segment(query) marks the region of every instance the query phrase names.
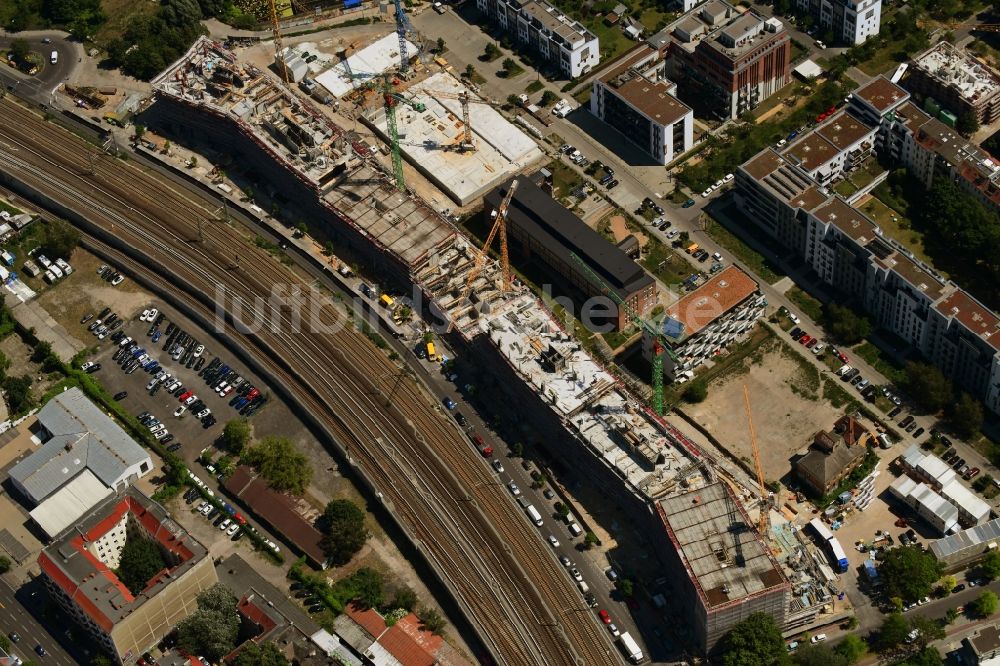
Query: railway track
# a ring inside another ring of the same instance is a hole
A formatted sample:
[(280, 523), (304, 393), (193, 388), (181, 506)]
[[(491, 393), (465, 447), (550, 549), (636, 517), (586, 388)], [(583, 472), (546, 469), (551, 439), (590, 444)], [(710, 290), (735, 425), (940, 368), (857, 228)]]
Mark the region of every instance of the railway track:
[[(40, 194), (87, 221), (93, 244), (155, 285), (171, 274), (174, 297), (197, 309), (205, 321), (213, 321), (220, 293), (230, 320), (224, 323), (225, 334), (239, 342), (294, 400), (307, 407), (348, 454), (450, 589), (500, 664), (581, 664), (622, 663), (617, 653), (546, 546), (463, 435), (421, 389), (354, 328), (347, 315), (310, 290), (297, 275), (228, 226), (210, 224), (205, 243), (198, 243), (198, 220), (213, 218), (212, 203), (133, 163), (104, 158), (93, 160), (94, 148), (6, 98), (0, 102), (6, 122), (0, 129), (0, 167)], [(300, 312), (316, 313), (317, 321), (335, 331), (322, 333), (297, 329), (295, 316)], [(266, 301), (276, 283), (301, 289), (278, 308)], [(251, 334), (233, 323), (251, 319), (261, 326)]]

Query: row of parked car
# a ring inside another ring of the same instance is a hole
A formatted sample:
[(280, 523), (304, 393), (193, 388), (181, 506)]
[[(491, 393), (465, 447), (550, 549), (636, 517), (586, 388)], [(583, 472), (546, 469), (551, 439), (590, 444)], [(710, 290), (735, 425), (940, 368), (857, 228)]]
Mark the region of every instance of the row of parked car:
[(217, 356), (199, 375), (203, 378), (208, 386), (223, 398), (232, 395), (229, 405), (248, 418), (252, 416), (267, 403), (267, 398), (251, 382), (244, 378), (233, 368), (223, 362)]
[(97, 274), (103, 279), (108, 282), (113, 286), (116, 286), (122, 283), (125, 279), (123, 275), (112, 267), (106, 265), (102, 265), (97, 270)]
[(955, 448), (951, 448), (944, 454), (943, 459), (952, 466), (953, 469), (966, 480), (970, 480), (976, 477), (982, 471), (977, 467), (971, 467), (967, 464), (965, 459), (960, 457)]
[(109, 334), (113, 334), (124, 324), (124, 320), (118, 317), (117, 313), (111, 312), (110, 307), (105, 307), (96, 316), (92, 313), (87, 313), (81, 318), (80, 323), (85, 324), (89, 323), (87, 330), (101, 340), (105, 339)]

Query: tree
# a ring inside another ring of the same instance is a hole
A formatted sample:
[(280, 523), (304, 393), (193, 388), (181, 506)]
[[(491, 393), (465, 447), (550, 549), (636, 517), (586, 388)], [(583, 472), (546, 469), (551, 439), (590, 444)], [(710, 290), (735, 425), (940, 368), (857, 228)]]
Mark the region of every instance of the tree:
[(907, 657), (904, 662), (900, 662), (905, 666), (943, 666), (944, 662), (940, 654), (936, 648), (932, 647), (923, 647)]
[(437, 52), (439, 53), (443, 53), (445, 49), (446, 41), (441, 37), (440, 36), (437, 40)]
[(910, 626), (902, 614), (898, 612), (893, 612), (884, 619), (882, 624), (875, 636), (874, 642), (872, 646), (880, 653), (891, 651), (906, 640), (906, 638), (910, 631)]
[(624, 597), (632, 597), (634, 593), (634, 586), (633, 582), (629, 579), (621, 579), (618, 585), (618, 587)]
[(590, 549), (599, 543), (599, 539), (595, 533), (591, 531), (587, 531), (585, 536), (584, 545), (586, 549)]
[(517, 64), (513, 59), (508, 57), (503, 60), (501, 64), (504, 71), (507, 76), (509, 76), (519, 68)]
[(5, 556), (0, 555), (0, 574), (6, 573), (10, 570), (12, 563), (10, 559)]
[(549, 106), (557, 101), (558, 95), (550, 90), (545, 90), (542, 95), (540, 102), (541, 106), (545, 107)]
[(24, 39), (18, 38), (11, 42), (9, 53), (17, 63), (22, 64), (26, 62), (30, 52), (30, 47), (28, 41)]
[(277, 647), (272, 643), (265, 643), (261, 645), (251, 641), (247, 641), (234, 661), (234, 666), (287, 666), (289, 662)]
[(19, 377), (15, 376), (4, 377), (0, 383), (5, 393), (6, 401), (10, 412), (15, 415), (20, 415), (30, 411), (35, 402), (31, 392), (32, 380), (29, 375), (23, 375)]
[(475, 68), (472, 64), (467, 64), (465, 71), (465, 77), (471, 79), (475, 76), (476, 72)]
[(763, 664), (779, 666), (788, 664), (790, 660), (780, 629), (770, 615), (760, 612), (751, 614), (746, 620), (736, 625), (723, 637), (724, 647), (722, 662), (725, 666), (757, 666)]
[(363, 567), (351, 576), (351, 584), (353, 591), (353, 599), (364, 608), (376, 608), (382, 606), (384, 601), (383, 590), (383, 580), (380, 573), (368, 567)]
[(365, 525), (365, 514), (356, 504), (346, 499), (337, 499), (328, 503), (319, 522), (319, 526), (324, 535), (320, 545), (333, 565), (338, 566), (346, 564), (364, 545), (369, 535)]
[(486, 45), (482, 59), (486, 61), (492, 61), (496, 59), (502, 55), (502, 53), (498, 47), (491, 42)]
[(197, 157), (195, 156), (191, 156), (188, 162), (188, 167), (191, 168), (195, 168), (197, 165)]
[(910, 361), (905, 365), (905, 384), (908, 391), (919, 404), (931, 413), (935, 413), (941, 410), (951, 401), (952, 391), (951, 382), (935, 367), (926, 363)]
[(683, 393), (683, 396), (686, 401), (690, 403), (699, 403), (703, 401), (707, 398), (707, 386), (706, 382), (699, 379), (690, 383)]
[(133, 595), (138, 595), (146, 586), (149, 580), (157, 573), (166, 567), (166, 563), (158, 547), (153, 541), (137, 536), (127, 538), (121, 553), (119, 566), (115, 573)]
[(233, 419), (226, 423), (221, 437), (223, 447), (228, 451), (235, 455), (240, 455), (250, 440), (251, 432), (251, 428), (249, 422), (245, 419)]
[(411, 612), (416, 609), (418, 600), (415, 591), (406, 585), (402, 585), (396, 591), (392, 605), (395, 608), (401, 608)]
[(948, 576), (944, 577), (941, 581), (940, 587), (945, 595), (950, 594), (957, 585), (957, 581), (954, 576)]
[(0, 634), (0, 649), (7, 653), (10, 649), (11, 645), (10, 641), (6, 635)]
[(524, 456), (524, 446), (522, 442), (518, 441), (511, 447), (511, 454), (515, 457), (519, 457), (519, 458)]
[(295, 227), (295, 231), (294, 235), (296, 238), (300, 238), (304, 236), (308, 233), (308, 229), (307, 225), (303, 222), (299, 222)]
[(965, 137), (970, 137), (978, 131), (980, 126), (976, 115), (970, 111), (965, 111), (958, 116), (956, 124), (956, 130)]
[(853, 345), (865, 339), (872, 331), (871, 324), (867, 318), (856, 313), (853, 309), (834, 303), (830, 303), (824, 307), (824, 325), (827, 331), (837, 343), (845, 345)]
[(177, 628), (178, 644), (186, 653), (204, 655), (214, 662), (230, 652), (235, 646), (239, 631), (240, 621), (237, 611), (237, 600), (226, 586), (219, 582), (198, 594), (197, 600), (198, 610), (180, 622)]
[(511, 94), (507, 96), (506, 101), (507, 105), (512, 107), (516, 107), (520, 105), (520, 99), (515, 94)]
[(964, 438), (970, 438), (976, 436), (982, 427), (983, 423), (983, 412), (981, 403), (967, 393), (963, 391), (952, 405), (949, 411), (949, 419), (956, 432)]
[(988, 617), (996, 613), (1000, 601), (995, 593), (990, 590), (984, 590), (979, 596), (974, 603), (975, 612), (982, 617)]
[(439, 635), (446, 625), (446, 621), (435, 608), (425, 607), (419, 610), (418, 616), (420, 620), (420, 628)]
[(855, 634), (849, 634), (834, 648), (834, 652), (845, 658), (848, 664), (854, 664), (867, 652), (868, 646), (866, 642)]
[(941, 576), (942, 566), (931, 553), (925, 551), (916, 546), (910, 545), (891, 549), (884, 554), (879, 570), (884, 581), (886, 594), (890, 597), (897, 596), (908, 602), (913, 602), (930, 594), (933, 585)]
[(262, 440), (257, 444), (247, 448), (243, 457), (243, 461), (258, 470), (269, 482), (272, 488), (282, 491), (289, 491), (301, 495), (311, 480), (313, 471), (305, 455), (298, 451), (289, 438), (271, 436)]
[(994, 549), (989, 551), (985, 557), (980, 562), (978, 567), (983, 577), (992, 580), (1000, 578), (1000, 551)]
[(68, 258), (80, 242), (80, 232), (66, 221), (59, 219), (47, 220), (43, 228), (41, 247), (45, 254), (52, 258)]
[(930, 642), (941, 639), (945, 637), (945, 632), (941, 623), (936, 619), (928, 618), (920, 615), (916, 615), (910, 618), (909, 623), (910, 629), (917, 632), (917, 637), (914, 644), (921, 648)]

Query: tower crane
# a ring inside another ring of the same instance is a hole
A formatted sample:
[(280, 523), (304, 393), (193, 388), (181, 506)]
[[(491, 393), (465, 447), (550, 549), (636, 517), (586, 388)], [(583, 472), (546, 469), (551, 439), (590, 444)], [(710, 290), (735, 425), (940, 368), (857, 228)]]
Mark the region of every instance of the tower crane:
[(402, 76), (407, 74), (409, 68), (408, 55), (408, 51), (406, 43), (406, 36), (415, 32), (412, 27), (402, 5), (402, 0), (394, 0), (396, 28), (399, 42), (400, 57), (401, 61), (399, 70)]
[(601, 290), (603, 294), (611, 298), (626, 314), (632, 322), (642, 331), (651, 336), (653, 345), (652, 374), (651, 384), (653, 389), (652, 406), (655, 412), (662, 417), (664, 413), (663, 382), (663, 354), (667, 354), (676, 362), (677, 358), (662, 332), (650, 322), (642, 318), (638, 311), (618, 294), (613, 288), (608, 285), (577, 255), (571, 252), (571, 256), (591, 282)]
[(770, 518), (769, 513), (770, 509), (769, 492), (767, 488), (761, 462), (759, 449), (752, 420), (749, 393), (745, 383), (743, 387), (744, 400), (752, 449), (752, 454), (761, 497), (759, 523), (758, 527), (761, 535), (765, 540), (770, 539)]
[(416, 89), (421, 92), (435, 98), (458, 100), (461, 104), (463, 127), (463, 138), (458, 148), (463, 152), (474, 152), (476, 148), (473, 137), (470, 116), (469, 103), (483, 104), (491, 106), (501, 106), (498, 103), (478, 98), (471, 97), (468, 92), (464, 91), (458, 93), (444, 92), (431, 89)]
[(269, 5), (271, 17), (275, 56), (275, 64), (278, 68), (285, 84), (289, 84), (287, 68), (281, 54), (283, 51), (282, 41), (276, 5), (276, 0), (270, 0)]
[[(506, 224), (507, 211), (513, 196), (518, 186), (518, 179), (512, 180), (504, 197), (496, 212), (495, 220), (482, 249), (477, 256), (473, 267), (470, 271), (459, 302), (463, 302), (469, 295), (475, 282), (485, 265), (490, 247), (495, 237), (499, 232), (501, 247), (502, 292), (508, 292), (511, 282)], [(453, 317), (446, 331), (450, 333), (454, 326), (455, 321)]]

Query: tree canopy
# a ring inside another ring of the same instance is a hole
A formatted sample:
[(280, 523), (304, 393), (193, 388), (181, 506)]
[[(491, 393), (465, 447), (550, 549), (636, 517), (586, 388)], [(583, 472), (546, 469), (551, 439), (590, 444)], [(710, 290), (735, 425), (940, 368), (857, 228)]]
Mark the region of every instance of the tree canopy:
[[(111, 40), (107, 46), (109, 59), (125, 73), (147, 81), (182, 55), (204, 30), (200, 22), (206, 15), (202, 6), (195, 0), (164, 0), (156, 14), (135, 17), (126, 26), (121, 37)], [(216, 4), (206, 0), (205, 7), (213, 10)]]
[(298, 451), (289, 438), (271, 436), (246, 449), (241, 460), (258, 470), (274, 489), (302, 494), (311, 480), (313, 471), (304, 454)]
[(223, 583), (217, 583), (199, 594), (197, 598), (198, 610), (180, 622), (177, 629), (178, 645), (185, 651), (191, 654), (203, 655), (216, 662), (235, 648), (240, 626), (240, 620), (237, 611), (237, 599)]
[(235, 455), (240, 455), (250, 440), (251, 432), (251, 428), (249, 422), (245, 419), (233, 419), (226, 423), (221, 437), (223, 446), (226, 450)]
[(240, 651), (233, 663), (236, 666), (287, 666), (289, 662), (277, 647), (272, 643), (265, 643), (261, 645), (249, 640)]
[(726, 666), (758, 666), (762, 664), (785, 666), (791, 662), (780, 629), (771, 616), (763, 613), (753, 613), (747, 619), (733, 627), (723, 638), (724, 644), (722, 663)]
[(149, 580), (158, 572), (166, 567), (166, 563), (158, 546), (151, 540), (136, 535), (127, 538), (122, 551), (118, 568), (116, 574), (134, 596), (145, 588)]
[(905, 365), (906, 387), (911, 396), (923, 407), (932, 413), (936, 413), (945, 407), (951, 401), (952, 393), (952, 384), (942, 373), (939, 369), (926, 363), (910, 361)]
[(984, 590), (979, 596), (974, 603), (975, 610), (978, 615), (982, 617), (988, 617), (996, 613), (1000, 601), (995, 593), (990, 590)]
[(982, 404), (966, 392), (962, 392), (950, 407), (948, 416), (951, 423), (958, 434), (964, 438), (970, 438), (976, 435), (982, 427), (984, 418)]
[(989, 551), (985, 557), (979, 563), (978, 568), (983, 576), (991, 580), (1000, 578), (1000, 550), (994, 549)]
[(67, 222), (60, 219), (52, 219), (45, 222), (42, 235), (41, 248), (51, 259), (60, 258), (68, 258), (80, 242), (80, 234), (78, 230)]
[(884, 619), (880, 628), (875, 634), (872, 647), (881, 653), (889, 651), (895, 648), (904, 642), (910, 631), (909, 624), (904, 616), (899, 612), (893, 612)]
[(847, 664), (855, 664), (868, 650), (868, 646), (865, 641), (855, 634), (849, 634), (834, 648), (834, 652), (841, 656), (845, 659)]
[(865, 317), (856, 313), (852, 308), (829, 302), (824, 308), (824, 325), (826, 330), (835, 342), (846, 345), (852, 345), (862, 341), (872, 332), (871, 322)]
[(824, 643), (812, 644), (807, 643), (800, 646), (792, 657), (792, 661), (795, 666), (849, 666), (848, 660), (843, 656), (837, 653)]
[(347, 563), (362, 548), (368, 537), (368, 532), (365, 526), (365, 514), (356, 504), (343, 498), (329, 502), (319, 522), (319, 527), (324, 534), (320, 545), (333, 565), (340, 566)]
[(933, 585), (941, 576), (942, 566), (931, 553), (925, 551), (916, 546), (911, 545), (890, 549), (884, 554), (879, 570), (885, 584), (885, 592), (887, 597), (898, 597), (909, 603), (929, 595)]

